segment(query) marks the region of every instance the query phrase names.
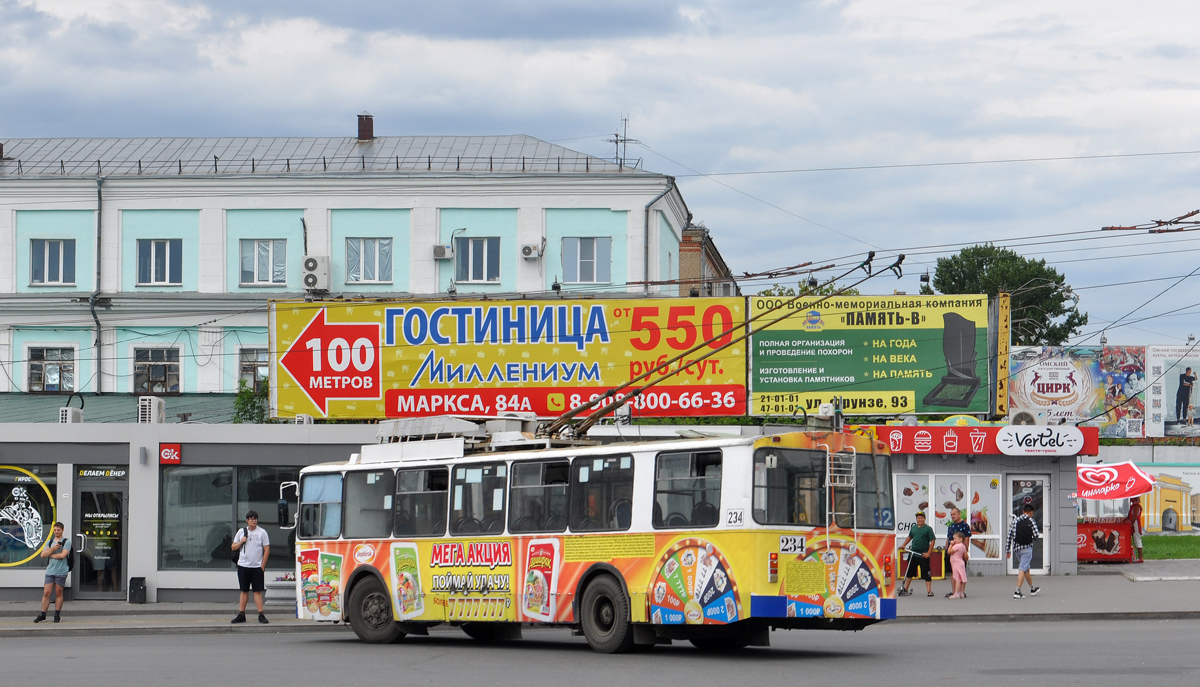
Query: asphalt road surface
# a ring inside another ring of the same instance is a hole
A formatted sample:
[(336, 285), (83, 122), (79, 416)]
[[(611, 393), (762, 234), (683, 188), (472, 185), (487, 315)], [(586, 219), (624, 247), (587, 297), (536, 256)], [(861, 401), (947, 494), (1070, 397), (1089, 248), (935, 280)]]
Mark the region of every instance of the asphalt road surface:
[(1074, 685), (1192, 685), (1200, 672), (1200, 653), (1194, 649), (1200, 621), (1113, 621), (1082, 622), (954, 623), (886, 623), (858, 633), (775, 631), (771, 646), (724, 654), (703, 653), (682, 642), (638, 654), (608, 656), (592, 653), (582, 638), (572, 637), (567, 630), (526, 630), (524, 640), (506, 645), (480, 645), (456, 630), (438, 631), (394, 645), (369, 645), (358, 642), (350, 632), (281, 635), (247, 634), (41, 638), (9, 638), (0, 643), (0, 661), (8, 678), (24, 677), (19, 684), (87, 685), (128, 687), (178, 685), (319, 686), (323, 687), (437, 685), (605, 687), (630, 687), (637, 685), (702, 687), (799, 685), (878, 686), (956, 684), (975, 686), (1027, 684)]

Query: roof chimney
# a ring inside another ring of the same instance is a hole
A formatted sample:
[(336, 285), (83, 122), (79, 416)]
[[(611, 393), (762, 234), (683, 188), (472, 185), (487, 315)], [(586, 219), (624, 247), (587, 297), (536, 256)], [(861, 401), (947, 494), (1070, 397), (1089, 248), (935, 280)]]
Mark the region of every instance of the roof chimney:
[(364, 111), (358, 115), (358, 141), (369, 141), (374, 139), (373, 126), (373, 116), (368, 112)]

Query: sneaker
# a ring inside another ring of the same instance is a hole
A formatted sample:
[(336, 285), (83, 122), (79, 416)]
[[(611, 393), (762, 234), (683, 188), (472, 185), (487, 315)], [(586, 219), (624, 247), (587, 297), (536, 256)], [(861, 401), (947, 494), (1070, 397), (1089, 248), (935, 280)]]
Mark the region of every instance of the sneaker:
[(33, 622), (35, 623), (39, 623), (44, 621), (48, 618), (47, 617), (45, 613), (39, 613), (39, 615), (35, 618)]
[(1040, 591), (1040, 587), (1030, 587), (1030, 595), (1032, 596), (1036, 596)]
[(55, 613), (53, 620), (54, 623), (59, 623), (61, 620), (59, 613)]
[(244, 613), (239, 613), (231, 620), (231, 624), (246, 623), (246, 618)]
[(1019, 589), (1015, 591), (1014, 590), (1013, 598), (1018, 599), (1022, 599), (1023, 595)]
[(258, 616), (258, 622), (262, 624), (268, 624), (269, 622), (265, 615), (261, 612)]
[(912, 592), (908, 590), (903, 589), (899, 589), (897, 593), (897, 596), (910, 596)]

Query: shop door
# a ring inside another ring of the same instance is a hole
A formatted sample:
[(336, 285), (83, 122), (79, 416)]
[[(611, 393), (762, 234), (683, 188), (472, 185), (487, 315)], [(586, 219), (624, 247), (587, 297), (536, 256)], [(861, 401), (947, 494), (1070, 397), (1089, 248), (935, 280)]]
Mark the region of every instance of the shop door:
[(75, 539), (73, 543), (78, 552), (73, 573), (75, 597), (79, 599), (126, 599), (126, 587), (124, 566), (126, 543), (123, 535), (126, 527), (127, 501), (127, 489), (125, 485), (103, 486), (80, 487), (75, 500)]
[[(1008, 475), (1009, 510), (1010, 520), (1006, 523), (1004, 533), (1007, 538), (1007, 528), (1013, 518), (1021, 516), (1025, 504), (1033, 506), (1033, 518), (1041, 535), (1033, 541), (1033, 554), (1030, 570), (1032, 574), (1049, 574), (1049, 563), (1047, 553), (1047, 542), (1051, 541), (1048, 522), (1044, 515), (1045, 494), (1049, 492), (1049, 475)], [(1016, 574), (1017, 558), (1014, 556), (1007, 559), (1007, 570), (1009, 574)]]

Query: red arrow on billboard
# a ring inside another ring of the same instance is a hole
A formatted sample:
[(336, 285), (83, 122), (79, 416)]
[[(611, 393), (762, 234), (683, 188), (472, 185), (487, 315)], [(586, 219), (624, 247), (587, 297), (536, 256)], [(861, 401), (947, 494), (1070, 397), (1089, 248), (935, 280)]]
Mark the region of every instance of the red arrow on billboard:
[(321, 308), (283, 355), (280, 362), (323, 415), (328, 415), (327, 402), (331, 399), (380, 399), (382, 394), (381, 383), (380, 324), (344, 323), (326, 323), (326, 310)]

